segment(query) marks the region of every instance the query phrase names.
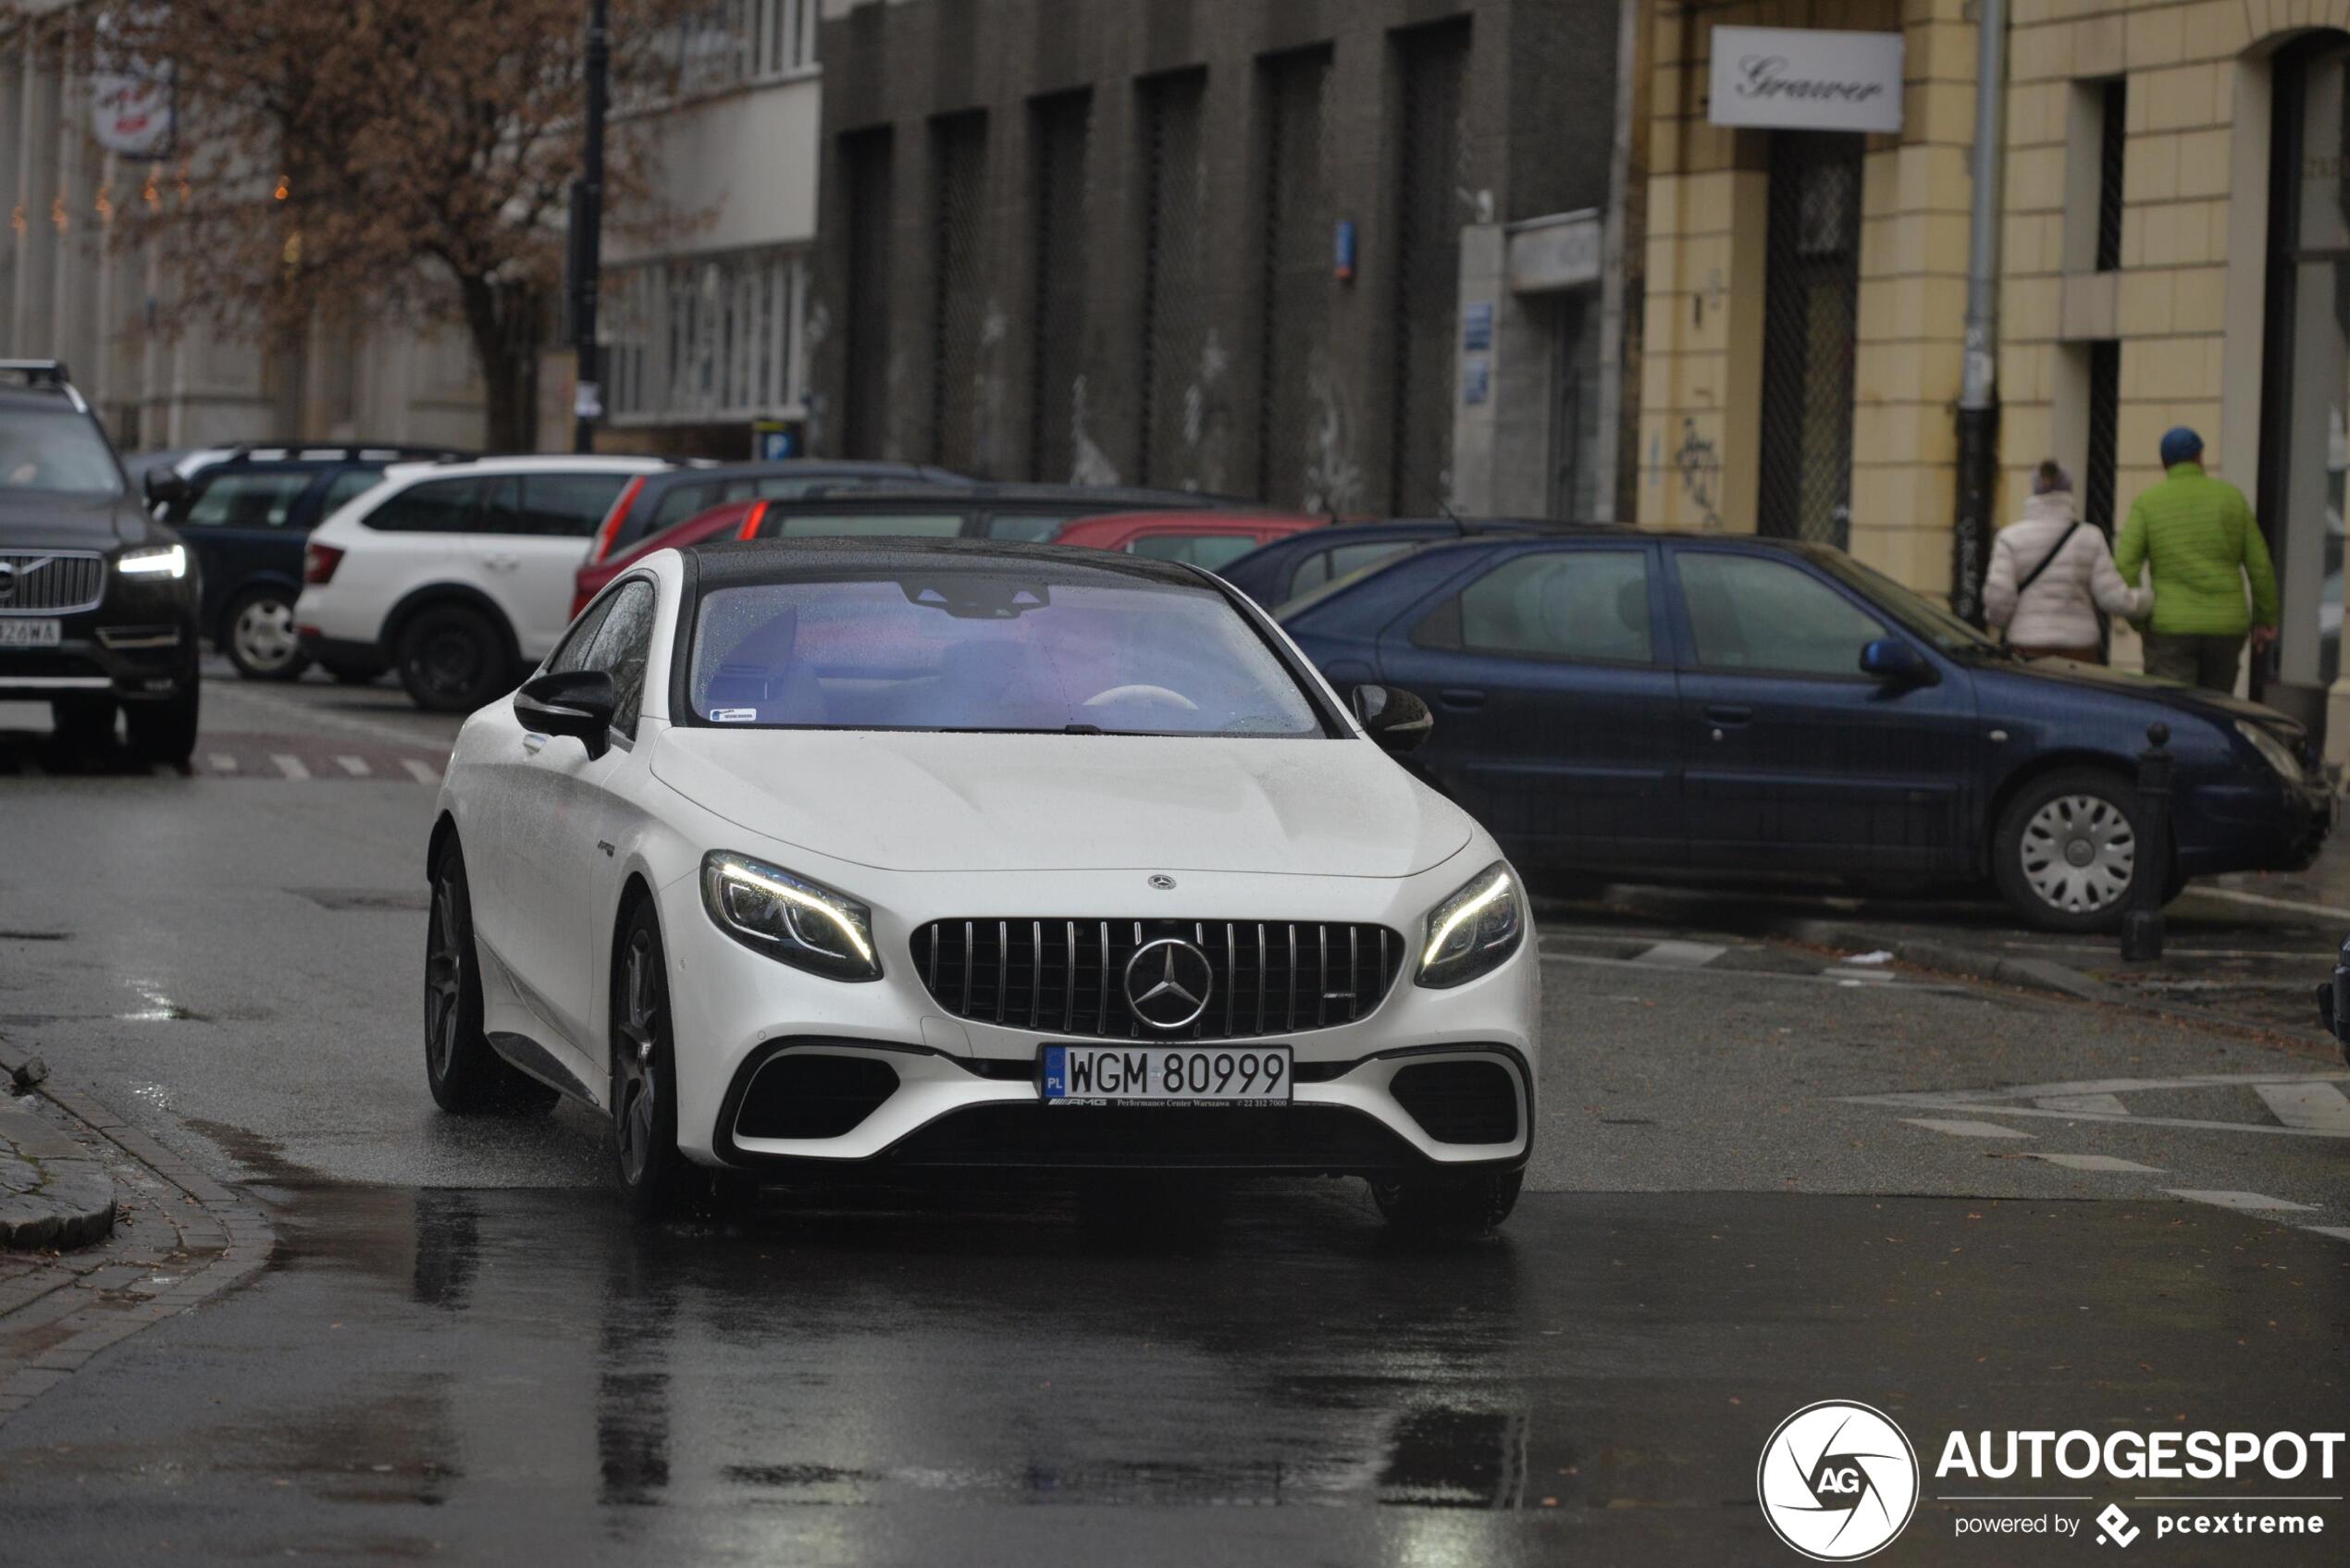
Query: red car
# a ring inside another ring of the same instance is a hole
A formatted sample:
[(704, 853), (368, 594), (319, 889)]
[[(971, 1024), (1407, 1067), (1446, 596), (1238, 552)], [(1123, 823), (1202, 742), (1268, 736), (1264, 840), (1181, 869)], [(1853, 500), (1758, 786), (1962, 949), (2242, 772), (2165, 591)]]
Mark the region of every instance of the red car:
[(1214, 571), (1270, 542), (1327, 525), (1328, 517), (1279, 513), (1164, 511), (1126, 512), (1083, 518), (1069, 524), (1051, 538), (1056, 544), (1095, 548), (1193, 564)]
[(578, 569), (572, 613), (575, 618), (606, 585), (644, 558), (662, 549), (732, 538), (750, 538), (769, 506), (767, 499), (729, 501), (694, 515), (638, 543), (615, 559), (591, 562)]

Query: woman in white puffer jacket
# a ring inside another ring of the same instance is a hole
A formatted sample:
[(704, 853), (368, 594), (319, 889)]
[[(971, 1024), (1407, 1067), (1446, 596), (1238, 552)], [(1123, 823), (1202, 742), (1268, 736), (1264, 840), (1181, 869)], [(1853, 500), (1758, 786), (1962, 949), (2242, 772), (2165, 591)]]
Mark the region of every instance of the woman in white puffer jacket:
[(1996, 537), (1985, 588), (1986, 617), (1992, 625), (2005, 629), (2010, 646), (2028, 658), (2059, 657), (2102, 663), (2097, 611), (2133, 621), (2143, 618), (2152, 608), (2153, 591), (2133, 588), (2119, 574), (2105, 538), (2096, 527), (2077, 518), (2071, 477), (2053, 459), (2039, 464), (2022, 518), (2002, 529)]

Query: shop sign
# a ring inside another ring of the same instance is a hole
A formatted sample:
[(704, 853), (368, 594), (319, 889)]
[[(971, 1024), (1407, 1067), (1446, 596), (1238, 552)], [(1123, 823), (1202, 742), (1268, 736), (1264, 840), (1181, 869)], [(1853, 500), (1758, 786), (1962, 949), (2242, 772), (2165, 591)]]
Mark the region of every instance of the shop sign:
[(1903, 35), (1899, 33), (1732, 27), (1713, 30), (1709, 118), (1715, 124), (1772, 129), (1898, 132), (1902, 125)]

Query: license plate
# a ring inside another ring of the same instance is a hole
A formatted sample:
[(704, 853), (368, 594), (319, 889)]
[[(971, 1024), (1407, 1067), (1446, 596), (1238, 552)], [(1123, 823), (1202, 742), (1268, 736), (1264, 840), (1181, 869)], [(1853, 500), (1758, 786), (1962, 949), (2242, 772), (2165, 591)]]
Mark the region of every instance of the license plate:
[(47, 648), (59, 646), (61, 642), (61, 622), (56, 619), (19, 619), (0, 617), (0, 648)]
[(1291, 1102), (1292, 1052), (1288, 1045), (1212, 1046), (1112, 1045), (1045, 1045), (1042, 1095), (1049, 1103), (1083, 1104), (1114, 1103), (1286, 1105)]

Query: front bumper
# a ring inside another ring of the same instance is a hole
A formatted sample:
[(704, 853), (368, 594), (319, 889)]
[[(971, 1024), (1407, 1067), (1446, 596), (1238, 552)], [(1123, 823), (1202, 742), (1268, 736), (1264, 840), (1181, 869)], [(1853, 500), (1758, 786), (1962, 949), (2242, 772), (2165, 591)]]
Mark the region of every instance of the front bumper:
[(57, 646), (35, 648), (0, 648), (0, 700), (35, 700), (110, 698), (131, 702), (171, 700), (196, 681), (197, 633), (192, 596), (141, 591), (116, 594), (98, 608), (59, 617), (61, 639)]
[[(875, 875), (854, 890), (873, 903), (884, 979), (852, 985), (812, 976), (742, 947), (712, 928), (693, 877), (674, 881), (660, 894), (678, 1063), (678, 1141), (687, 1155), (709, 1164), (804, 1170), (934, 1167), (1187, 1169), (1286, 1174), (1377, 1175), (1435, 1167), (1516, 1167), (1528, 1158), (1538, 1113), (1539, 959), (1530, 930), (1509, 961), (1475, 982), (1441, 992), (1416, 986), (1408, 965), (1373, 1012), (1354, 1023), (1203, 1043), (1198, 1049), (1244, 1051), (1252, 1043), (1291, 1045), (1295, 1071), (1288, 1106), (1049, 1105), (1041, 1097), (1036, 1068), (1044, 1043), (1088, 1042), (1083, 1034), (1044, 1032), (952, 1017), (931, 997), (910, 962), (909, 933), (921, 920), (962, 910), (1045, 917), (1074, 907), (1131, 908), (1143, 877), (1116, 871), (1072, 902), (1070, 884), (1097, 879), (1054, 876), (1051, 888), (1021, 892), (1033, 879), (981, 874), (921, 878), (920, 919), (896, 919), (879, 900), (894, 878)], [(1468, 856), (1401, 881), (1187, 873), (1182, 918), (1214, 920), (1279, 909), (1282, 919), (1372, 921), (1416, 932), (1425, 913), (1477, 869)], [(809, 1056), (881, 1063), (883, 1088), (809, 1136), (747, 1112), (761, 1074)], [(1398, 1076), (1449, 1063), (1490, 1069), (1470, 1080), (1488, 1101), (1466, 1120), (1428, 1097), (1430, 1075)]]
[(2337, 801), (2321, 773), (2296, 785), (2271, 775), (2252, 782), (2237, 776), (2186, 791), (2173, 818), (2182, 873), (2192, 876), (2247, 870), (2302, 870), (2315, 861), (2333, 826)]

